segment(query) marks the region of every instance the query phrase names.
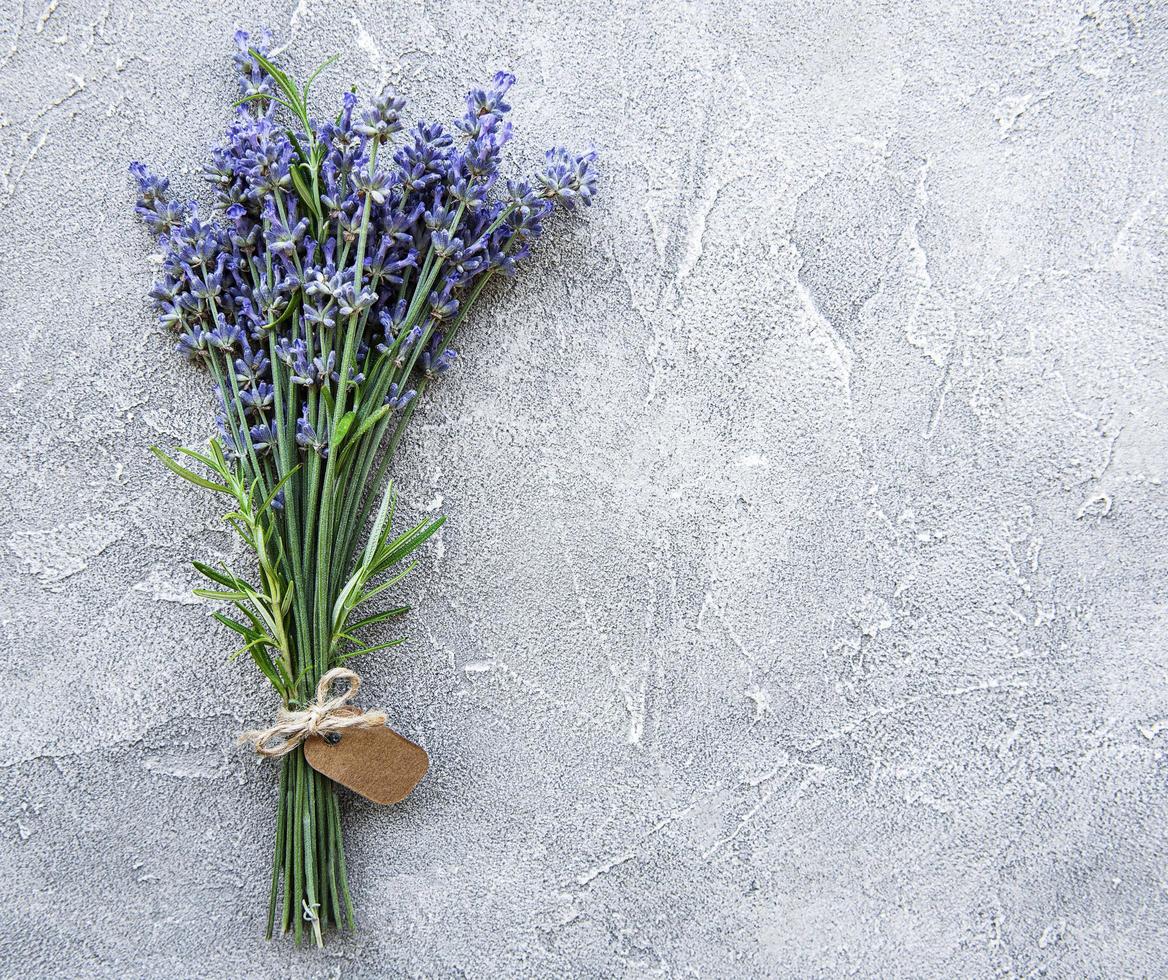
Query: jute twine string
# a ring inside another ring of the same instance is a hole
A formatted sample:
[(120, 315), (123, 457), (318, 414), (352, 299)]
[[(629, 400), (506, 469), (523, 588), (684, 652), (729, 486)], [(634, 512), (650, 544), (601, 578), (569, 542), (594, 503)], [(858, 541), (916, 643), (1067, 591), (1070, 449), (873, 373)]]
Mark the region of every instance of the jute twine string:
[[(239, 736), (239, 743), (252, 745), (256, 753), (267, 758), (279, 758), (291, 752), (310, 736), (341, 732), (347, 729), (377, 727), (387, 724), (387, 716), (383, 711), (373, 710), (357, 713), (339, 713), (354, 697), (361, 683), (357, 673), (347, 668), (336, 667), (322, 676), (317, 686), (315, 699), (302, 710), (292, 710), (282, 707), (277, 712), (275, 724), (266, 729), (246, 731)], [(348, 681), (348, 687), (340, 693), (330, 698), (330, 689), (333, 683), (340, 680)]]

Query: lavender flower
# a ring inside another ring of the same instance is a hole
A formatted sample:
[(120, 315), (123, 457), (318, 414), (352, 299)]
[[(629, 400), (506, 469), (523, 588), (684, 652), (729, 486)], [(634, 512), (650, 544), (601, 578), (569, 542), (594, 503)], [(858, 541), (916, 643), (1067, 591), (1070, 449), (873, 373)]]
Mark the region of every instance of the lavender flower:
[(392, 383), (386, 396), (384, 403), (387, 406), (393, 411), (401, 411), (415, 398), (417, 393), (415, 389), (409, 389), (399, 394), (399, 388), (396, 383)]
[(284, 256), (291, 256), (297, 254), (299, 244), (303, 240), (308, 229), (308, 219), (302, 219), (294, 225), (290, 225), (273, 216), (267, 236), (268, 251)]
[(249, 437), (252, 448), (256, 454), (261, 456), (267, 454), (276, 442), (276, 430), (268, 423), (262, 423), (249, 428)]
[(395, 96), (390, 90), (374, 99), (371, 109), (363, 113), (361, 122), (353, 127), (356, 132), (372, 140), (379, 142), (386, 142), (392, 134), (401, 131), (400, 114), (406, 103), (406, 99)]
[(439, 352), (425, 351), (422, 356), (422, 371), (428, 379), (433, 380), (447, 373), (454, 363), (458, 353), (448, 348)]
[(560, 147), (547, 151), (547, 164), (542, 172), (536, 176), (543, 189), (544, 196), (572, 210), (578, 201), (589, 207), (596, 191), (598, 178), (593, 164), (596, 157), (595, 151), (575, 157), (564, 148)]
[(301, 416), (297, 419), (295, 441), (300, 448), (309, 450), (322, 457), (327, 457), (328, 451), (328, 444), (327, 440), (318, 435), (308, 419), (308, 407), (306, 403), (303, 408)]

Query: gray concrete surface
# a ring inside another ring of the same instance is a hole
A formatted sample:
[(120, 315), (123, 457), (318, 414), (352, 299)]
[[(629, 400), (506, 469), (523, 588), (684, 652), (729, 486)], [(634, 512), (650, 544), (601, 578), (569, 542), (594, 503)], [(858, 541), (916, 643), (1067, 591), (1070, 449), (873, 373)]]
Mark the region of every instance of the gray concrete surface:
[[(1166, 354), (1168, 5), (1148, 3), (727, 4), (711, 2), (157, 3), (9, 0), (0, 31), (0, 267), (4, 424), (0, 432), (0, 608), (4, 689), (0, 745), (0, 974), (25, 977), (536, 976), (1155, 976), (1168, 963), (1168, 654)], [(526, 275), (481, 312), (457, 374), (421, 411), (397, 473), (410, 512), (445, 512), (450, 522), (405, 593), (416, 605), (409, 646), (365, 668), (370, 698), (433, 755), (431, 774), (407, 804), (387, 810), (350, 800), (345, 816), (361, 930), (315, 953), (260, 938), (273, 819), (273, 772), (231, 747), (234, 733), (269, 716), (270, 700), (190, 593), (189, 559), (235, 553), (211, 500), (167, 477), (144, 447), (205, 436), (210, 412), (203, 382), (174, 356), (146, 306), (148, 238), (131, 216), (126, 161), (140, 156), (188, 188), (228, 115), (230, 34), (235, 23), (276, 28), (298, 72), (339, 51), (319, 98), (394, 80), (424, 113), (452, 114), (469, 84), (502, 67), (517, 72), (515, 170), (554, 141), (593, 142), (603, 155), (603, 196), (586, 220), (561, 225)]]

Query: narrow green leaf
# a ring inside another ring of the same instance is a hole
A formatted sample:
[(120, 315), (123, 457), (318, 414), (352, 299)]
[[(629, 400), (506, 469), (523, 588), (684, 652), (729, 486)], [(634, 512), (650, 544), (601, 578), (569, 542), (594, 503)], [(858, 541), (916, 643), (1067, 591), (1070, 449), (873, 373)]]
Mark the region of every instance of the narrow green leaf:
[(299, 91), (289, 75), (277, 67), (261, 54), (253, 48), (250, 52), (264, 69), (270, 74), (287, 98), (290, 104), (289, 109), (300, 121), (306, 133), (311, 131), (311, 126), (307, 116), (307, 109)]
[(356, 416), (355, 411), (350, 410), (337, 422), (330, 441), (330, 451), (335, 451), (340, 447), (353, 424)]
[(332, 611), (332, 623), (334, 631), (340, 629), (355, 604), (350, 601), (352, 597), (363, 584), (363, 570), (359, 567), (343, 586), (334, 603)]
[(225, 515), (224, 519), (237, 533), (244, 542), (254, 551), (255, 550), (255, 542), (250, 530), (242, 516), (234, 513), (233, 514)]
[(274, 664), (281, 664), (279, 660), (274, 661), (267, 656), (262, 645), (252, 643), (246, 647), (257, 667), (277, 690), (282, 692), (286, 690), (283, 681)]
[(228, 570), (222, 572), (198, 561), (192, 561), (192, 566), (207, 578), (216, 583), (227, 587), (233, 590), (239, 590), (242, 581)]
[(296, 290), (278, 317), (260, 326), (259, 330), (269, 330), (277, 327), (290, 316), (296, 307), (300, 292)]
[(356, 443), (367, 431), (375, 425), (391, 411), (391, 406), (387, 405), (383, 405), (365, 419), (349, 439), (350, 447)]
[(302, 160), (307, 159), (299, 142), (297, 134), (292, 129), (287, 129), (285, 132), (295, 150), (298, 157)]
[(270, 661), (273, 665), (277, 673), (283, 682), (287, 691), (294, 691), (296, 686), (288, 672), (287, 668), (282, 660), (277, 657)]
[(294, 103), (299, 104), (299, 92), (286, 73), (271, 62), (255, 48), (250, 48), (249, 52)]
[(302, 102), (307, 105), (309, 91), (312, 85), (322, 72), (338, 60), (339, 55), (333, 55), (328, 58), (316, 69), (311, 74), (305, 82), (302, 91)]
[(239, 601), (251, 598), (245, 591), (224, 591), (200, 588), (193, 590), (193, 594), (200, 597), (216, 599), (227, 601)]
[(247, 618), (252, 625), (257, 635), (265, 635), (265, 625), (248, 606), (241, 601), (234, 601), (233, 604), (240, 613)]
[(392, 479), (386, 483), (378, 511), (367, 540), (361, 564), (370, 568), (374, 564), (375, 558), (383, 543), (391, 506), (395, 496)]
[(409, 612), (411, 607), (407, 606), (398, 606), (386, 611), (370, 616), (364, 618), (356, 622), (348, 624), (345, 626), (346, 631), (356, 631), (391, 619), (398, 618)]
[(235, 108), (253, 101), (261, 100), (270, 101), (287, 109), (294, 114), (297, 114), (295, 109), (284, 101), (272, 95), (261, 93), (257, 93), (245, 97), (232, 103), (232, 107)]
[(373, 589), (363, 593), (358, 602), (354, 604), (354, 607), (366, 602), (395, 585), (407, 576), (416, 566), (416, 562), (413, 562), (397, 575), (385, 581)]
[(391, 641), (378, 645), (366, 647), (361, 649), (344, 654), (337, 659), (338, 663), (344, 662), (353, 658), (367, 654), (376, 652), (397, 646), (405, 642), (408, 637), (401, 637)]
[(291, 178), (297, 194), (306, 207), (318, 218), (322, 216), (320, 205), (311, 189), (310, 178), (306, 179), (300, 171), (306, 165), (300, 164), (294, 164), (290, 169)]
[(445, 516), (441, 516), (428, 523), (423, 522), (390, 543), (378, 557), (374, 567), (374, 575), (384, 572), (418, 549), (427, 540), (445, 523)]
[(250, 642), (254, 642), (257, 638), (253, 630), (234, 619), (219, 612), (212, 613), (213, 618), (222, 624), (240, 635)]
[(202, 463), (214, 472), (218, 472), (217, 463), (209, 457), (194, 450), (184, 447), (176, 447), (176, 452), (185, 455)]
[(279, 492), (293, 475), (301, 468), (299, 464), (288, 472), (273, 488), (255, 515), (260, 517), (268, 508)]
[(202, 477), (177, 463), (157, 446), (151, 446), (150, 451), (169, 469), (181, 478), (195, 485), (217, 492), (230, 494), (230, 490), (225, 485), (217, 483)]

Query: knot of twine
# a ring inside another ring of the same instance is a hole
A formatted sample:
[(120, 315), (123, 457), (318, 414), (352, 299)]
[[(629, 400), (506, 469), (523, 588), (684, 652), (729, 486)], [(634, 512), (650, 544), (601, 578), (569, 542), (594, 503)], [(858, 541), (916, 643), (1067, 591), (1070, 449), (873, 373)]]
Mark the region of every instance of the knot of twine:
[[(354, 728), (378, 727), (387, 723), (387, 715), (379, 710), (359, 712), (348, 706), (360, 686), (360, 678), (353, 670), (337, 666), (322, 676), (317, 686), (315, 701), (311, 702), (302, 710), (291, 710), (283, 706), (277, 712), (275, 724), (266, 729), (246, 731), (239, 736), (239, 743), (252, 745), (256, 753), (267, 758), (279, 758), (289, 753), (312, 735), (324, 735)], [(333, 683), (341, 680), (348, 681), (348, 687), (340, 693), (330, 698), (330, 689)]]

